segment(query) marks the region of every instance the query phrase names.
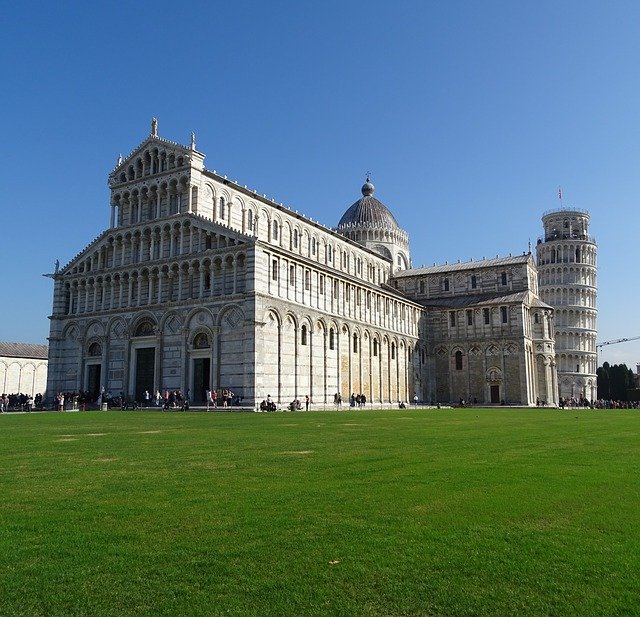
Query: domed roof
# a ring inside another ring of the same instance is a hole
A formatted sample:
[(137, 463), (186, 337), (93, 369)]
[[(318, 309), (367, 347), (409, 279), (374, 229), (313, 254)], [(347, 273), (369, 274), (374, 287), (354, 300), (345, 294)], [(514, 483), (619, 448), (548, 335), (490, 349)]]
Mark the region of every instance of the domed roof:
[(373, 196), (375, 188), (368, 177), (361, 190), (364, 196), (357, 201), (345, 212), (337, 226), (338, 230), (348, 226), (378, 226), (390, 229), (401, 229), (393, 215), (385, 205)]

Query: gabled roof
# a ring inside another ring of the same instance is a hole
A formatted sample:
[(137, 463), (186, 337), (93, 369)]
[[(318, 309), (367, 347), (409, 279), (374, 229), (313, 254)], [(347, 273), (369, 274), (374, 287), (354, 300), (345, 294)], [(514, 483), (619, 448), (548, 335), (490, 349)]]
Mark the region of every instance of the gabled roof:
[(48, 346), (44, 344), (16, 343), (8, 342), (0, 342), (0, 356), (5, 357), (32, 359), (48, 359)]
[(414, 268), (394, 273), (394, 278), (408, 277), (413, 276), (457, 272), (487, 268), (505, 266), (503, 267), (522, 264), (526, 264), (531, 258), (531, 253), (526, 253), (517, 256), (499, 257), (490, 259), (452, 264), (436, 265), (429, 267)]

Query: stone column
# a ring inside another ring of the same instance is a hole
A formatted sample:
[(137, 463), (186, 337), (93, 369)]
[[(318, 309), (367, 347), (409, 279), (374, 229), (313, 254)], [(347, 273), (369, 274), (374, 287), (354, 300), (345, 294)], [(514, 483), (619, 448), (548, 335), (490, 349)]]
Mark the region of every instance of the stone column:
[(237, 266), (238, 262), (237, 255), (234, 256), (233, 269), (233, 289), (231, 293), (236, 294), (237, 290), (237, 286), (238, 268)]
[(149, 272), (148, 277), (148, 300), (147, 305), (151, 305), (153, 301), (153, 292), (154, 274), (151, 272)]

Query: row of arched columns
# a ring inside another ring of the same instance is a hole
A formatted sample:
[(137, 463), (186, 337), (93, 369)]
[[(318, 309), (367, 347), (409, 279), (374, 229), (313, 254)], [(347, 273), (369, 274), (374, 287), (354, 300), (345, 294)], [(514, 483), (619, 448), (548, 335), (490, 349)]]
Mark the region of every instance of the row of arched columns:
[(384, 327), (411, 335), (417, 334), (420, 309), (393, 296), (381, 292), (380, 287), (373, 288), (365, 284), (359, 285), (353, 280), (347, 280), (339, 275), (334, 277), (330, 272), (324, 272), (293, 260), (289, 257), (265, 253), (268, 271), (268, 280), (267, 291), (274, 296), (370, 324)]
[(553, 241), (539, 244), (537, 248), (539, 266), (560, 263), (572, 263), (589, 265), (594, 267), (596, 266), (597, 252), (595, 245), (591, 243), (580, 242), (574, 243), (568, 243)]
[(577, 267), (563, 266), (565, 267), (549, 267), (541, 268), (539, 272), (539, 286), (564, 285), (582, 285), (592, 287), (596, 287), (596, 268), (586, 267), (581, 268)]
[(595, 309), (596, 305), (597, 292), (595, 288), (557, 287), (542, 287), (540, 290), (541, 299), (545, 302), (556, 308), (567, 306), (580, 307), (585, 307)]
[(109, 268), (121, 268), (132, 264), (171, 258), (212, 249), (219, 250), (238, 245), (236, 239), (227, 235), (210, 231), (196, 226), (188, 218), (161, 225), (148, 226), (123, 232), (108, 234), (96, 248), (92, 250), (70, 270), (72, 274), (93, 272)]
[(556, 351), (561, 352), (565, 350), (570, 350), (578, 352), (586, 352), (595, 356), (596, 350), (596, 331), (572, 331), (560, 330), (556, 331), (555, 342)]
[(9, 361), (0, 360), (0, 386), (2, 389), (1, 393), (12, 394), (23, 394), (34, 396), (38, 393), (44, 393), (46, 388), (47, 370), (47, 361), (34, 361), (26, 359), (14, 359)]
[(246, 257), (244, 253), (208, 257), (126, 272), (67, 281), (64, 288), (65, 297), (64, 314), (74, 315), (118, 308), (126, 308), (180, 301), (191, 299), (201, 299), (228, 294), (241, 293), (245, 291)]
[(578, 308), (574, 309), (559, 308), (555, 310), (555, 325), (565, 328), (578, 328), (591, 331), (596, 332), (596, 318), (597, 314), (595, 310), (591, 309)]
[(558, 371), (562, 373), (580, 373), (586, 376), (595, 376), (597, 368), (597, 358), (595, 353), (581, 353), (577, 350), (557, 350), (556, 356), (558, 365)]
[(345, 405), (351, 393), (364, 394), (370, 402), (395, 402), (412, 398), (418, 388), (422, 399), (422, 379), (421, 372), (424, 355), (414, 340), (334, 320), (314, 319), (310, 316), (298, 316), (272, 308), (268, 310), (258, 337), (261, 347), (257, 355), (262, 365), (257, 372), (257, 398), (270, 396), (283, 403), (309, 395), (314, 403), (332, 404), (337, 393), (341, 396)]
[(186, 158), (185, 156), (159, 148), (150, 148), (141, 153), (137, 158), (128, 165), (126, 169), (122, 170), (118, 176), (119, 181), (123, 183), (139, 179), (153, 174), (160, 173), (181, 167), (185, 164)]

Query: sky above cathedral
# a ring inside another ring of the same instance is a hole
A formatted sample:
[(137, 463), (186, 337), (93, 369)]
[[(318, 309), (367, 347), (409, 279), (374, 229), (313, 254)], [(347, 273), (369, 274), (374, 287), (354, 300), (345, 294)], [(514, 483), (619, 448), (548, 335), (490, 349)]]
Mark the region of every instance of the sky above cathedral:
[[(2, 122), (2, 290), (0, 340), (43, 343), (48, 335), (53, 282), (41, 274), (53, 271), (56, 259), (64, 266), (110, 224), (108, 177), (120, 153), (126, 156), (148, 136), (151, 117), (157, 116), (159, 136), (188, 145), (193, 131), (207, 166), (333, 228), (356, 198), (368, 173), (376, 187), (376, 195), (409, 233), (414, 267), (534, 251), (543, 212), (562, 207), (585, 209), (591, 214), (590, 232), (598, 242), (598, 341), (640, 336), (638, 271), (639, 132), (640, 3), (633, 1), (456, 1), (192, 2), (181, 5), (160, 0), (153, 3), (24, 2), (5, 6), (0, 46), (3, 69)], [(603, 347), (599, 360), (635, 366), (640, 360), (640, 340)]]

